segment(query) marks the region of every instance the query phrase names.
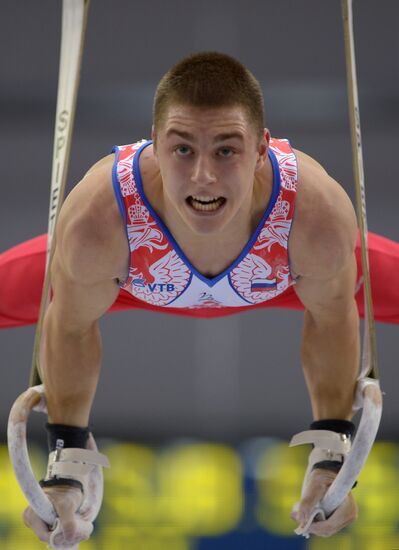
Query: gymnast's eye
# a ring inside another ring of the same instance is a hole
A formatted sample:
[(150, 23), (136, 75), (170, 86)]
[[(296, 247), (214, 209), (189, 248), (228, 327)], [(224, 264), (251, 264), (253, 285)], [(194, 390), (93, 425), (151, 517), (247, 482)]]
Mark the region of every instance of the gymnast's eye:
[(175, 149), (175, 150), (178, 155), (183, 157), (187, 157), (192, 152), (190, 147), (183, 145), (179, 146)]
[(230, 158), (234, 153), (233, 149), (229, 147), (224, 147), (220, 149), (219, 148), (218, 155), (224, 158)]

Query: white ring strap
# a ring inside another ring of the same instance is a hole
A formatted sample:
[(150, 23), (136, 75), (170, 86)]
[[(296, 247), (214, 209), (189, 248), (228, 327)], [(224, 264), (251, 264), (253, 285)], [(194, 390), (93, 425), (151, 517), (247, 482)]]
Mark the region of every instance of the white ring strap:
[(307, 430), (294, 435), (290, 442), (289, 447), (305, 444), (313, 444), (317, 448), (326, 450), (345, 455), (350, 451), (351, 445), (350, 439), (344, 434), (333, 432), (329, 430)]

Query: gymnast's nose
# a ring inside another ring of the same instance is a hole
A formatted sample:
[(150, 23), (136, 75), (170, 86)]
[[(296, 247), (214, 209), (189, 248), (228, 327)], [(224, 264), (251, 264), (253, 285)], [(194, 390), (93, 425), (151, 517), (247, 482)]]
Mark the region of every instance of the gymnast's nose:
[(192, 182), (198, 185), (202, 185), (207, 186), (211, 184), (216, 182), (216, 177), (213, 168), (211, 159), (206, 155), (198, 154), (194, 162), (191, 177)]

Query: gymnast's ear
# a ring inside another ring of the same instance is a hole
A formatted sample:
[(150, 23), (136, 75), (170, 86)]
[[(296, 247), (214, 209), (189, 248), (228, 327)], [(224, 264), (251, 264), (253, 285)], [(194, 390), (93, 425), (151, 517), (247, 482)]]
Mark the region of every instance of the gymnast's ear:
[(256, 165), (256, 169), (257, 169), (261, 168), (267, 159), (268, 153), (269, 144), (271, 136), (270, 135), (270, 131), (266, 128), (265, 127), (264, 132), (264, 133), (260, 139), (258, 145), (258, 157)]

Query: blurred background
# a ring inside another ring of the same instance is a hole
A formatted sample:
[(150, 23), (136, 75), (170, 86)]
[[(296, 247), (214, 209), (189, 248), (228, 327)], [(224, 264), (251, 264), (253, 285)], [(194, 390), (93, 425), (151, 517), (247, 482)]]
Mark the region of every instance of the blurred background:
[[(101, 322), (104, 348), (103, 370), (92, 415), (93, 430), (114, 466), (107, 474), (104, 504), (93, 539), (81, 546), (86, 549), (193, 550), (234, 549), (388, 550), (399, 549), (399, 412), (397, 362), (397, 326), (376, 324), (385, 407), (378, 441), (365, 468), (357, 492), (361, 519), (346, 532), (332, 538), (304, 540), (294, 535), (289, 513), (299, 493), (309, 449), (288, 449), (287, 441), (293, 434), (307, 428), (312, 417), (299, 360), (302, 312), (282, 310), (263, 310), (207, 321), (144, 312), (125, 312), (105, 316)], [(70, 190), (93, 163), (109, 152), (113, 144), (123, 144), (150, 137), (152, 101), (157, 82), (170, 66), (189, 53), (215, 49), (235, 56), (250, 68), (263, 86), (267, 124), (275, 137), (288, 137), (293, 145), (317, 159), (354, 199), (343, 33), (339, 0), (251, 0), (153, 1), (145, 3), (134, 0), (91, 0), (68, 182)], [(46, 231), (58, 71), (61, 16), (61, 0), (15, 0), (0, 7), (0, 252)], [(369, 229), (392, 240), (399, 241), (397, 170), (399, 103), (399, 2), (392, 0), (354, 0), (354, 20)], [(0, 437), (5, 444), (7, 417), (13, 401), (28, 383), (35, 326), (0, 331), (3, 376), (0, 387)], [(0, 549), (43, 548), (20, 523), (19, 514), (25, 502), (13, 480), (4, 443), (0, 448)], [(30, 430), (35, 468), (42, 477), (46, 462), (44, 418), (34, 418)]]

